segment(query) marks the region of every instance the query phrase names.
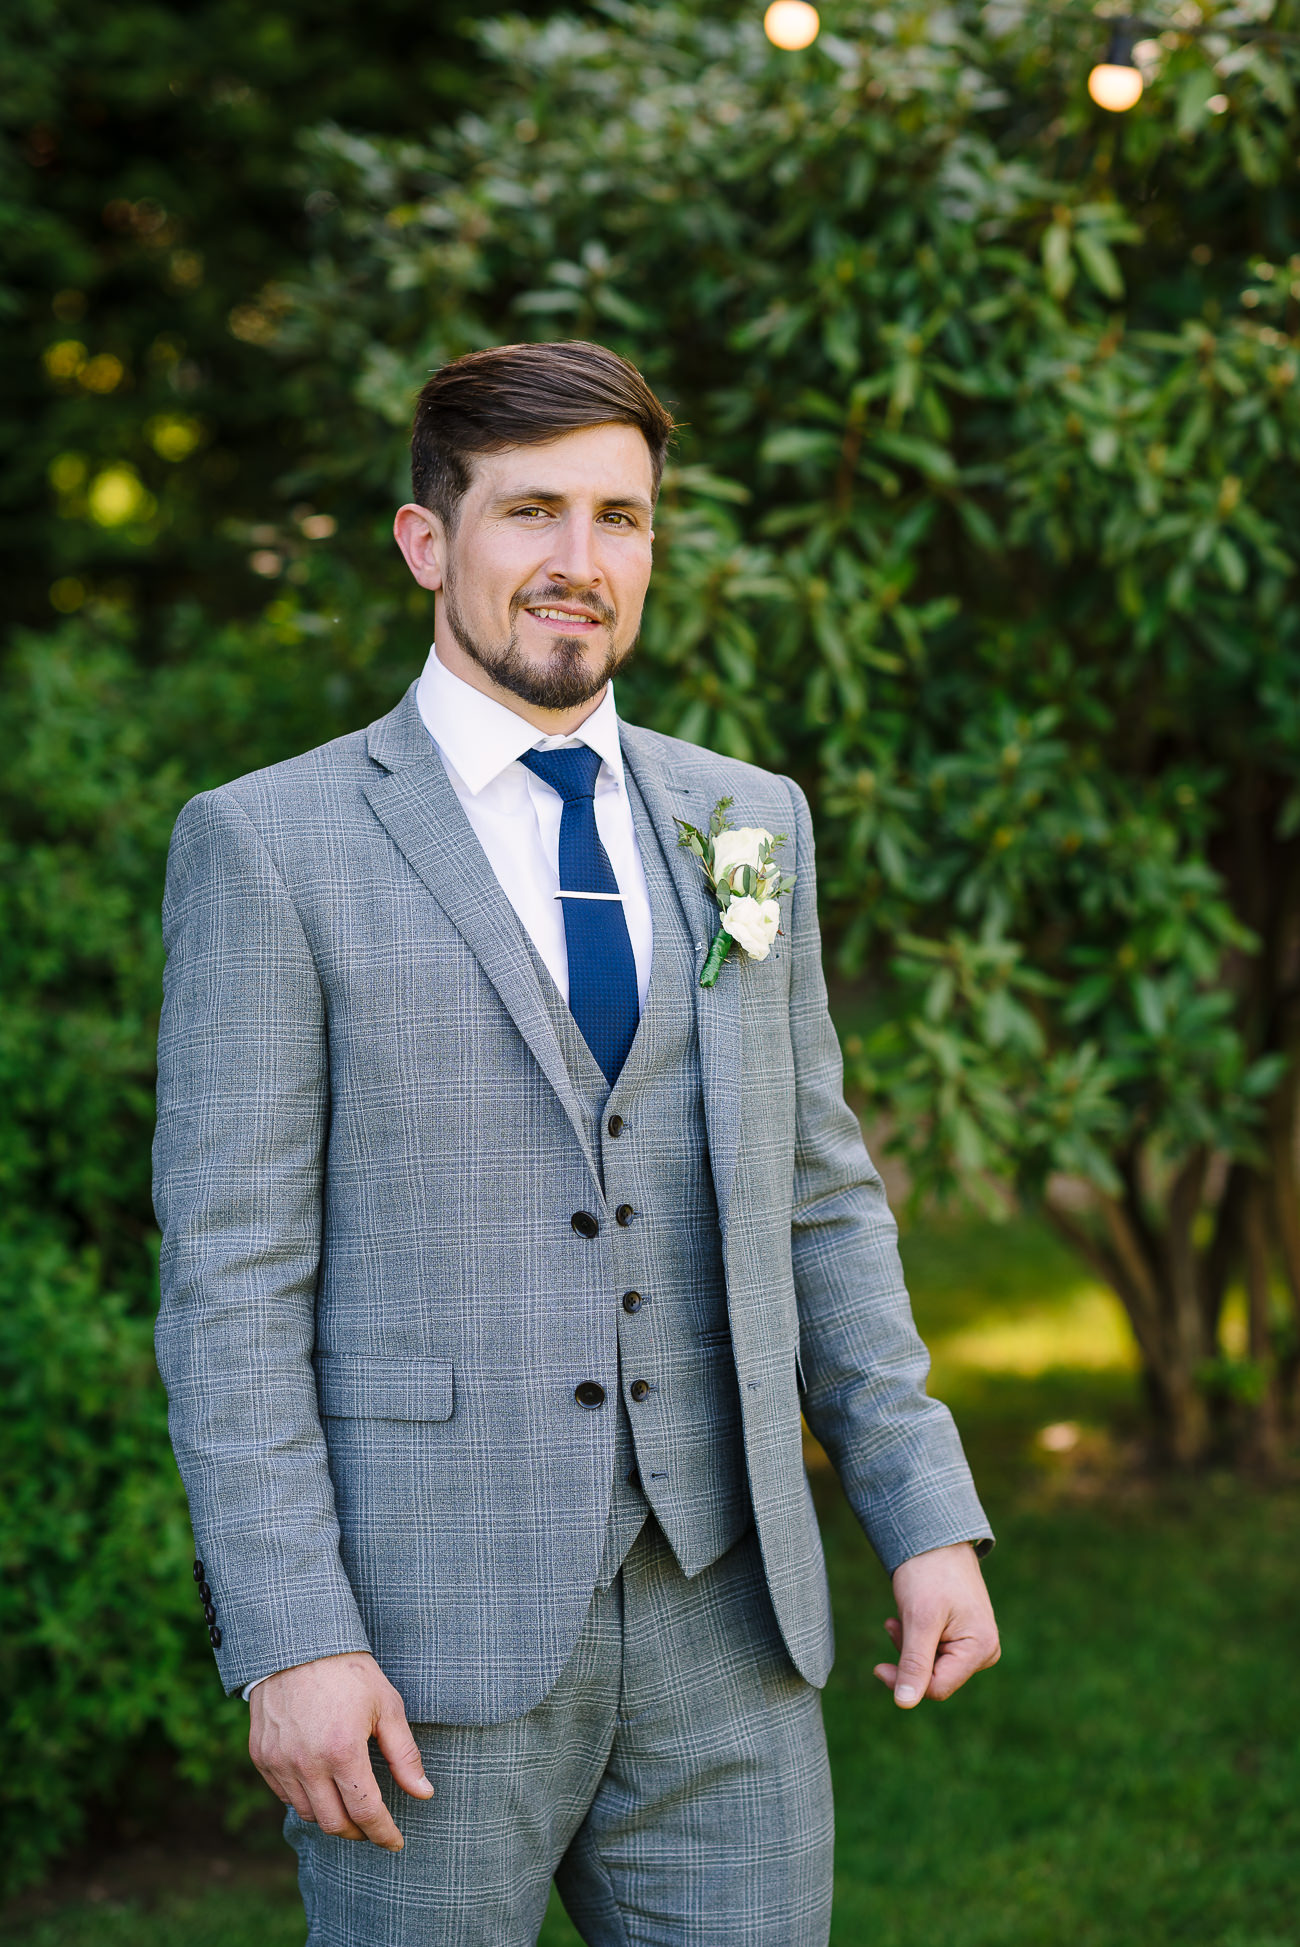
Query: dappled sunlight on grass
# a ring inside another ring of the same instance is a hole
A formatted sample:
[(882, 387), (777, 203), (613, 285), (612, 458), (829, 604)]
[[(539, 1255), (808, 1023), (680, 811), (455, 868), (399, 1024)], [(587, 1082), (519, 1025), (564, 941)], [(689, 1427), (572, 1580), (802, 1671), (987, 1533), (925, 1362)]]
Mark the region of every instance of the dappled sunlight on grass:
[(917, 1218), (903, 1234), (902, 1253), (917, 1324), (933, 1356), (929, 1391), (953, 1408), (981, 1489), (995, 1522), (1007, 1505), (1081, 1470), (1098, 1479), (1114, 1477), (1138, 1425), (1138, 1360), (1130, 1329), (1117, 1299), (1095, 1281), (1041, 1220), (1018, 1215), (1003, 1223), (938, 1217)]
[(1081, 1284), (1065, 1296), (1054, 1294), (1051, 1300), (1015, 1315), (992, 1314), (962, 1331), (936, 1337), (931, 1342), (935, 1388), (941, 1395), (948, 1375), (970, 1370), (1038, 1377), (1053, 1369), (1132, 1372), (1138, 1364), (1132, 1336), (1114, 1297), (1098, 1286)]

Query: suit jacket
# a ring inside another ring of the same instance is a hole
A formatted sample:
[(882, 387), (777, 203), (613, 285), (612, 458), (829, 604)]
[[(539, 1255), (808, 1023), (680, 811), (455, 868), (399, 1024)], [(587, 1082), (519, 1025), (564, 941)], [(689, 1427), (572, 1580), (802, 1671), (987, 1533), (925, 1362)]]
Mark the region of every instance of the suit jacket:
[[(600, 1568), (613, 1462), (615, 1416), (583, 1409), (574, 1391), (591, 1380), (616, 1393), (620, 1228), (535, 954), (471, 831), (415, 707), (414, 690), (370, 728), (192, 800), (176, 823), (163, 908), (167, 966), (160, 1046), (154, 1197), (163, 1233), (158, 1351), (226, 1688), (320, 1656), (374, 1647), (414, 1721), (485, 1723), (520, 1715), (548, 1692), (573, 1648)], [(789, 834), (782, 861), (799, 875), (777, 948), (765, 962), (730, 959), (712, 989), (681, 985), (665, 1005), (692, 1007), (750, 1496), (774, 1608), (793, 1661), (811, 1683), (824, 1683), (833, 1653), (825, 1570), (801, 1452), (801, 1403), (886, 1569), (925, 1549), (989, 1534), (950, 1415), (924, 1392), (928, 1358), (913, 1326), (886, 1199), (849, 1109), (822, 977), (810, 815), (794, 782), (626, 724), (623, 753), (674, 886), (679, 923), (700, 966), (718, 918), (699, 864), (676, 846), (675, 815), (702, 825), (719, 797), (733, 797), (735, 822)], [(661, 1434), (673, 1449), (672, 1401)]]

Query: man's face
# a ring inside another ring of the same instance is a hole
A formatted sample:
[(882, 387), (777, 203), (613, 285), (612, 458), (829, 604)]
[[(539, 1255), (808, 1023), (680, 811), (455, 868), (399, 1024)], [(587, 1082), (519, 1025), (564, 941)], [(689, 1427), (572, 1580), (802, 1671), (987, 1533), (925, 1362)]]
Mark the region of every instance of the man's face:
[(397, 535), (416, 579), (438, 591), (436, 635), (440, 657), (455, 666), (457, 649), (500, 689), (542, 710), (569, 711), (594, 698), (635, 647), (651, 569), (652, 467), (646, 440), (637, 428), (611, 424), (578, 431), (550, 442), (478, 457), (451, 535), (434, 516), (424, 514), (429, 539), (422, 548), (416, 509), (404, 509), (398, 518)]

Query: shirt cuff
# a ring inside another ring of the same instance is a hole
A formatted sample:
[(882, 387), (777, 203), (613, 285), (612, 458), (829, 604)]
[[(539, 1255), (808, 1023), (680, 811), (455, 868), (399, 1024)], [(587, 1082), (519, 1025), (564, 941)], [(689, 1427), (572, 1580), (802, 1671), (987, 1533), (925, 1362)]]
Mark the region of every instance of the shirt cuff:
[(263, 1676), (253, 1680), (243, 1687), (241, 1694), (242, 1700), (247, 1703), (250, 1699), (252, 1691), (261, 1683), (267, 1680), (270, 1676), (278, 1673), (268, 1672)]

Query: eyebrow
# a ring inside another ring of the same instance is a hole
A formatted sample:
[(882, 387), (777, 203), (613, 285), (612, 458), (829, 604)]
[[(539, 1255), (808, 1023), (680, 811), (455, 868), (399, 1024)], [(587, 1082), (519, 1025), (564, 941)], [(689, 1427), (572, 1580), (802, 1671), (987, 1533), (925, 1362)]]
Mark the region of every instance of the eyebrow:
[[(550, 488), (523, 487), (504, 491), (494, 496), (491, 505), (495, 508), (514, 502), (535, 502), (555, 505), (567, 498), (563, 493)], [(634, 511), (647, 517), (653, 512), (650, 501), (639, 495), (610, 496), (600, 502), (598, 511)]]

